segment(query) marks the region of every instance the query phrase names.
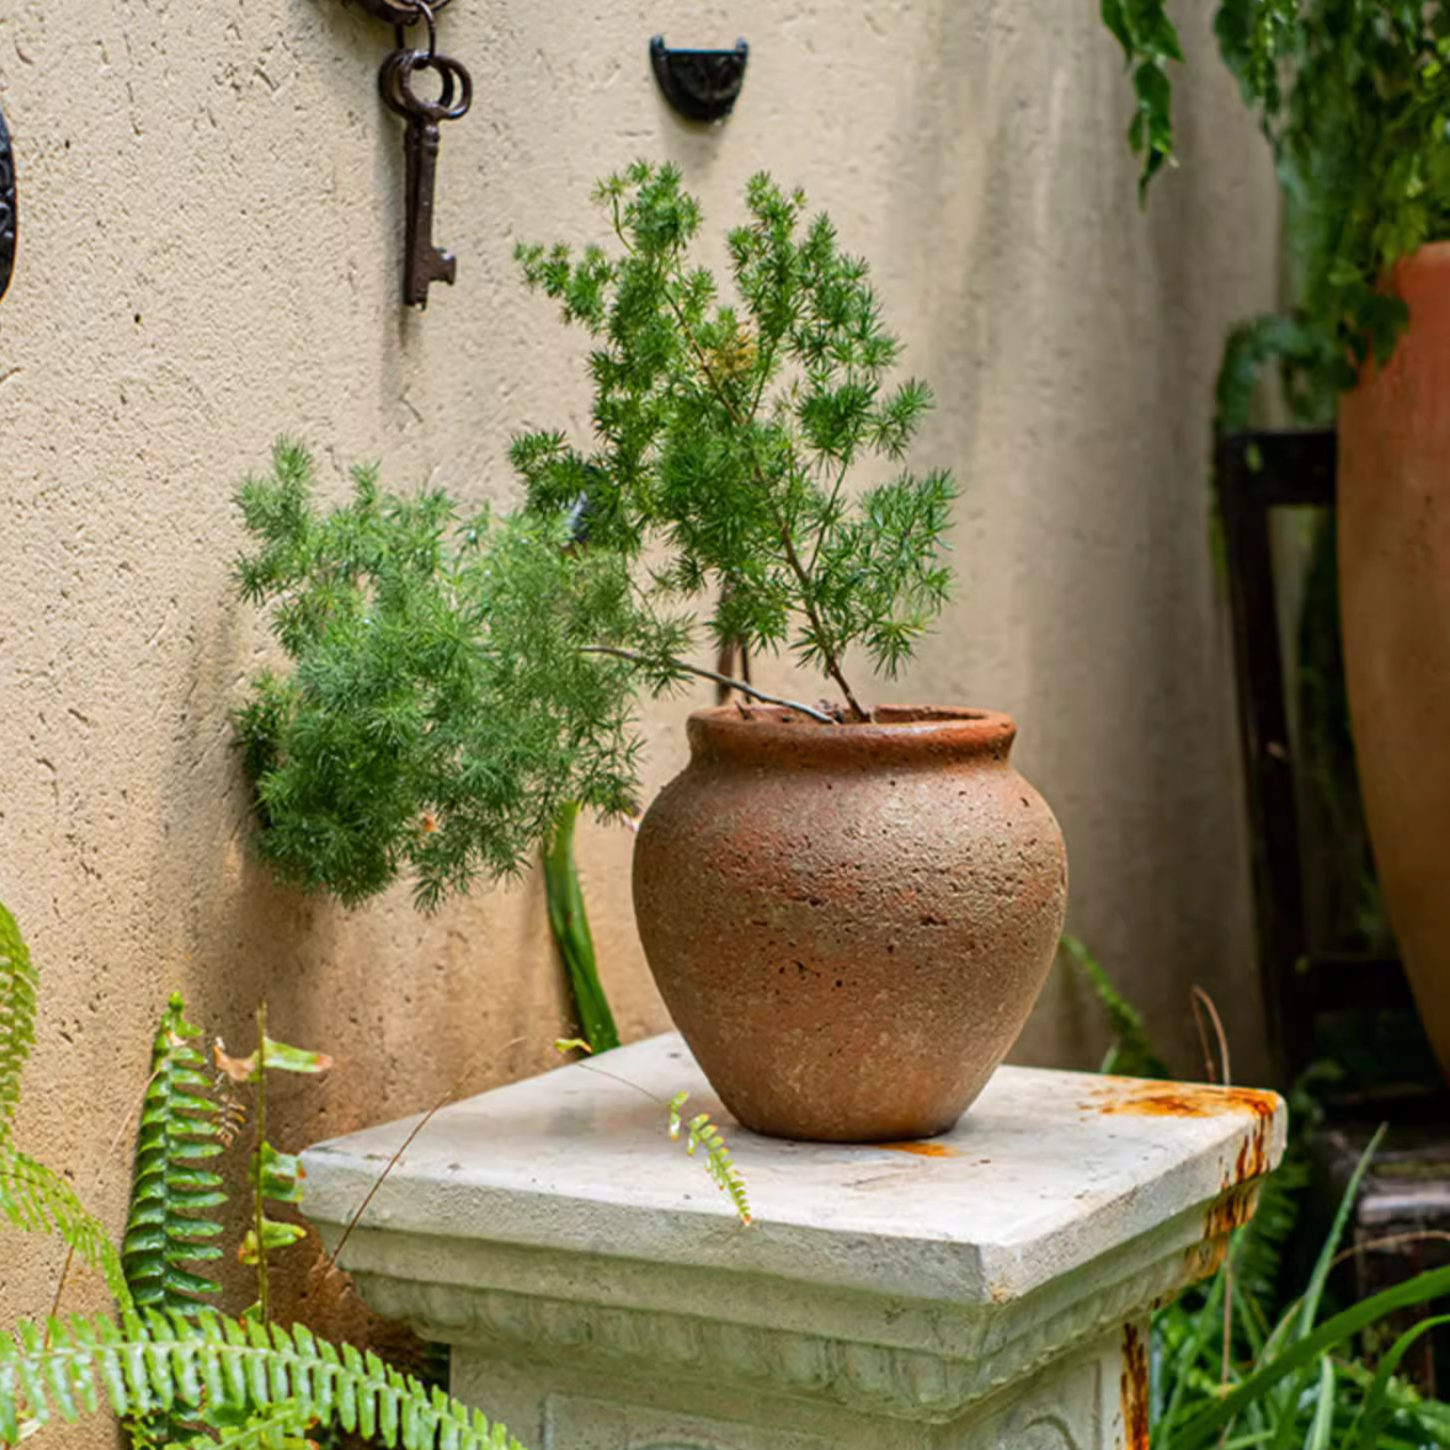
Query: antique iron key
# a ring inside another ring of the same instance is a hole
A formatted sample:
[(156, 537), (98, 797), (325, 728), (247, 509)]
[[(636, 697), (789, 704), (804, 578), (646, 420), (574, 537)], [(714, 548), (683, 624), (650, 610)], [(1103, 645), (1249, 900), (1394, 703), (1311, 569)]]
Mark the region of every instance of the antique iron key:
[[(425, 309), (430, 285), (435, 282), (453, 284), (457, 275), (455, 255), (435, 245), (432, 234), (436, 168), (443, 122), (462, 118), (472, 102), (472, 79), (463, 64), (437, 52), (433, 43), (432, 14), (422, 7), (429, 20), (429, 46), (427, 50), (399, 49), (385, 61), (379, 75), (380, 92), (387, 105), (405, 120), (405, 228), (404, 303)], [(431, 70), (438, 77), (439, 93), (433, 100), (417, 93), (414, 79)]]

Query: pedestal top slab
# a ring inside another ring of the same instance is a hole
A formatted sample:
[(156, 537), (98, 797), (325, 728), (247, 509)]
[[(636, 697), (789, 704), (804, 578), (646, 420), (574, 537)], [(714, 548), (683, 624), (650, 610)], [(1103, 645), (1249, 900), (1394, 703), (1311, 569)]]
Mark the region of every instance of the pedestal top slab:
[[(808, 1144), (761, 1138), (734, 1124), (715, 1098), (681, 1039), (671, 1033), (457, 1103), (438, 1112), (391, 1171), (367, 1211), (359, 1237), (425, 1235), (434, 1243), (454, 1239), (769, 1276), (823, 1288), (860, 1290), (958, 1306), (1004, 1306), (1195, 1210), (1204, 1215), (1201, 1235), (1192, 1225), (1176, 1241), (1211, 1246), (1253, 1210), (1245, 1187), (1279, 1162), (1285, 1137), (1285, 1106), (1275, 1094), (1003, 1066), (955, 1130), (929, 1142), (866, 1146)], [(418, 1120), (414, 1117), (324, 1143), (306, 1152), (306, 1212), (331, 1238), (349, 1220)], [(719, 1124), (748, 1189), (755, 1222), (744, 1228), (697, 1160), (666, 1135), (666, 1103), (683, 1088), (691, 1092), (685, 1115), (708, 1110)]]

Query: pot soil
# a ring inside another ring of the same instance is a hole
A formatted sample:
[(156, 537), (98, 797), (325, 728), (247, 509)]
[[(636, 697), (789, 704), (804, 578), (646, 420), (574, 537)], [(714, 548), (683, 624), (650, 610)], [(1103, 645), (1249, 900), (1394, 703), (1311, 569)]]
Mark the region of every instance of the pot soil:
[(634, 859), (634, 897), (639, 931), (652, 971), (672, 1016), (726, 1107), (748, 1129), (789, 1138), (857, 1142), (906, 1140), (939, 1134), (954, 1125), (1014, 1044), (1050, 970), (1066, 912), (1067, 874), (1062, 834), (1048, 805), (1008, 762), (1016, 726), (1009, 716), (978, 711), (900, 707), (879, 709), (871, 723), (823, 725), (782, 709), (724, 707), (689, 717), (690, 764), (655, 800), (641, 826)]
[(1429, 1036), (1450, 1079), (1450, 818), (1450, 243), (1434, 243), (1397, 266), (1393, 285), (1409, 306), (1410, 322), (1387, 368), (1368, 368), (1358, 387), (1342, 397), (1339, 418), (1338, 544), (1346, 676), (1365, 811), (1386, 904)]

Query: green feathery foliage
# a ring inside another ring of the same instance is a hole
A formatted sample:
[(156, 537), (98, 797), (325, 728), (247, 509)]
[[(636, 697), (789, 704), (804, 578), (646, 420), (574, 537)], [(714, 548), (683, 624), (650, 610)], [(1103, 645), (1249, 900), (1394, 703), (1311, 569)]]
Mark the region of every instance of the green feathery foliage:
[(237, 720), (263, 823), (260, 851), (287, 880), (357, 903), (408, 870), (425, 909), (478, 877), (514, 874), (550, 832), (563, 804), (574, 799), (607, 816), (632, 807), (637, 745), (630, 727), (635, 676), (626, 662), (584, 654), (580, 647), (602, 641), (667, 657), (682, 643), (678, 631), (661, 631), (639, 616), (624, 559), (604, 551), (571, 549), (567, 523), (524, 517), (495, 521), (485, 512), (463, 520), (439, 492), (408, 501), (381, 492), (373, 470), (355, 471), (353, 502), (322, 515), (313, 507), (313, 464), (304, 450), (284, 441), (275, 449), (272, 474), (245, 482), (238, 499), (259, 551), (240, 560), (237, 577), (247, 599), (272, 605), (273, 630), (295, 666), (286, 675), (263, 674)]
[[(1270, 143), (1289, 209), (1289, 236), (1298, 282), (1293, 319), (1261, 319), (1241, 341), (1220, 394), (1220, 416), (1233, 428), (1246, 422), (1242, 378), (1256, 356), (1283, 362), (1290, 401), (1301, 421), (1318, 421), (1331, 409), (1336, 392), (1353, 384), (1366, 358), (1388, 359), (1406, 319), (1405, 304), (1381, 286), (1388, 269), (1426, 242), (1450, 236), (1450, 10), (1420, 0), (1221, 0), (1214, 19), (1220, 52)], [(1102, 16), (1126, 54), (1137, 104), (1128, 139), (1144, 159), (1142, 186), (1173, 157), (1171, 64), (1183, 58), (1165, 0), (1102, 0)]]
[(191, 1044), (201, 1033), (185, 1020), (182, 999), (173, 995), (160, 1023), (153, 1049), (151, 1079), (147, 1089), (138, 1131), (131, 1203), (122, 1249), (122, 1260), (135, 1302), (141, 1308), (191, 1313), (198, 1309), (200, 1297), (219, 1293), (220, 1285), (186, 1266), (219, 1258), (222, 1250), (213, 1242), (223, 1230), (206, 1212), (227, 1202), (220, 1175), (198, 1166), (222, 1153), (217, 1105), (212, 1097), (203, 1054)]
[(26, 946), (13, 915), (0, 903), (0, 1142), (9, 1137), (20, 1095), (20, 1078), (35, 1038), (37, 978)]
[[(465, 517), (438, 491), (410, 501), (381, 493), (374, 471), (357, 470), (353, 502), (322, 516), (312, 506), (312, 461), (294, 444), (278, 444), (270, 477), (247, 480), (237, 498), (256, 547), (236, 570), (244, 598), (268, 607), (291, 670), (261, 675), (237, 721), (262, 819), (261, 851), (287, 880), (359, 902), (407, 871), (425, 909), (481, 876), (512, 874), (549, 838), (569, 801), (606, 815), (629, 811), (636, 788), (635, 696), (683, 682), (700, 598), (714, 598), (708, 632), (764, 653), (785, 648), (835, 681), (850, 719), (867, 717), (844, 675), (846, 648), (859, 644), (879, 671), (894, 676), (941, 607), (950, 579), (942, 557), (954, 484), (943, 470), (917, 476), (898, 468), (931, 398), (921, 381), (889, 382), (901, 345), (884, 329), (865, 263), (839, 251), (831, 222), (760, 175), (747, 188), (748, 221), (728, 234), (734, 301), (688, 256), (701, 216), (675, 168), (638, 165), (598, 188), (623, 254), (521, 246), (523, 275), (594, 336), (594, 448), (580, 452), (556, 431), (516, 437), (511, 457), (527, 491), (527, 508), (510, 518)], [(896, 474), (855, 493), (852, 472), (875, 459)]]
[(130, 1306), (130, 1296), (120, 1260), (102, 1225), (87, 1211), (66, 1179), (18, 1148), (13, 1142), (13, 1119), (20, 1100), (21, 1074), (35, 1039), (38, 976), (14, 916), (0, 902), (0, 1215), (18, 1230), (58, 1234), (83, 1261), (103, 1275), (113, 1296), (124, 1308)]
[(404, 1450), (522, 1450), (504, 1427), (491, 1424), (483, 1414), (349, 1346), (335, 1346), (297, 1325), (290, 1330), (234, 1321), (206, 1309), (194, 1316), (152, 1311), (125, 1317), (120, 1326), (105, 1316), (20, 1324), (12, 1335), (0, 1334), (0, 1444), (18, 1444), (22, 1420), (38, 1426), (57, 1418), (72, 1423), (99, 1410), (104, 1398), (118, 1416), (197, 1418), (223, 1428), (222, 1444), (270, 1443), (260, 1413), (282, 1439), (302, 1426), (339, 1429)]
[(122, 1263), (103, 1226), (87, 1211), (69, 1182), (44, 1164), (17, 1149), (12, 1142), (0, 1138), (0, 1214), (15, 1228), (31, 1232), (56, 1233), (84, 1262), (102, 1274), (113, 1297), (124, 1308), (130, 1307), (131, 1297)]
[(705, 1148), (704, 1164), (711, 1179), (731, 1201), (742, 1224), (748, 1227), (752, 1221), (745, 1184), (718, 1129), (708, 1112), (698, 1113), (686, 1123), (681, 1114), (690, 1092), (682, 1090), (669, 1101), (669, 1137), (677, 1141), (684, 1132), (687, 1156), (694, 1157), (701, 1146)]
[(949, 472), (902, 472), (850, 499), (852, 469), (876, 459), (897, 467), (931, 403), (930, 389), (916, 378), (890, 383), (902, 346), (884, 327), (866, 262), (841, 251), (829, 216), (809, 216), (803, 192), (785, 193), (764, 173), (752, 178), (746, 191), (747, 221), (727, 233), (733, 296), (689, 256), (703, 217), (675, 167), (639, 163), (599, 184), (596, 197), (611, 218), (615, 256), (593, 244), (574, 255), (567, 246), (520, 245), (516, 252), (527, 282), (561, 303), (564, 318), (593, 337), (594, 448), (580, 452), (558, 431), (533, 432), (515, 439), (512, 454), (534, 510), (577, 511), (591, 544), (636, 559), (650, 548), (657, 598), (692, 601), (712, 591), (711, 637), (767, 654), (785, 646), (838, 687), (852, 719), (866, 714), (844, 674), (846, 647), (859, 642), (879, 671), (893, 677), (938, 613), (951, 581), (941, 555), (954, 488)]

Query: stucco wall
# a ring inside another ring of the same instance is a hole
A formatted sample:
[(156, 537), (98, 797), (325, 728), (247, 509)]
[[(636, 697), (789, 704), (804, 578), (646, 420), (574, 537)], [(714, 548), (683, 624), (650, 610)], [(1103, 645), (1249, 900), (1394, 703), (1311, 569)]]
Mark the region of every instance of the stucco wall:
[[(962, 587), (900, 696), (1009, 709), (1021, 720), (1020, 763), (1057, 808), (1072, 852), (1072, 919), (1190, 1067), (1189, 981), (1215, 991), (1242, 1057), (1253, 1060), (1258, 1034), (1223, 634), (1206, 545), (1205, 432), (1213, 370), (1225, 325), (1270, 301), (1274, 275), (1272, 184), (1258, 144), (1215, 66), (1183, 92), (1185, 172), (1166, 179), (1146, 220), (1135, 205), (1120, 60), (1089, 5), (947, 0), (870, 7), (843, 0), (558, 4), (455, 0), (440, 24), (444, 47), (474, 69), (475, 109), (443, 136), (437, 235), (459, 253), (459, 281), (419, 316), (397, 306), (401, 172), (398, 124), (379, 107), (373, 78), (390, 32), (337, 0), (19, 0), (0, 15), (0, 98), (15, 134), (22, 189), (21, 266), (0, 314), (0, 887), (27, 930), (44, 977), (42, 1029), (20, 1131), (115, 1217), (125, 1196), (124, 1160), (94, 1178), (144, 1077), (147, 1042), (168, 990), (184, 989), (194, 1017), (238, 1046), (263, 991), (277, 1035), (333, 1050), (340, 1065), (324, 1087), (286, 1093), (278, 1135), (297, 1144), (546, 1066), (560, 1002), (536, 881), (417, 917), (403, 889), (355, 913), (277, 888), (248, 858), (248, 813), (226, 711), (267, 649), (264, 629), (235, 599), (227, 571), (241, 539), (230, 490), (284, 428), (311, 441), (339, 495), (346, 462), (379, 457), (392, 485), (442, 484), (469, 498), (511, 496), (502, 450), (513, 428), (584, 417), (577, 346), (516, 283), (508, 253), (516, 236), (590, 235), (592, 178), (638, 154), (677, 158), (721, 224), (748, 173), (765, 164), (833, 211), (847, 244), (873, 258), (890, 317), (941, 400), (920, 456), (953, 464), (964, 486), (955, 538)], [(627, 833), (591, 831), (581, 850), (607, 980), (628, 1035), (665, 1025), (631, 931)], [(685, 129), (655, 95), (645, 45), (662, 24), (675, 44), (752, 43), (750, 73), (737, 114), (719, 131)], [(1021, 1045), (1021, 1061), (1091, 1063), (1103, 1040), (1095, 1010), (1071, 982), (1054, 983)], [(0, 1234), (0, 1319), (46, 1303), (59, 1256), (51, 1243)], [(650, 711), (650, 787), (681, 764), (683, 703)]]

